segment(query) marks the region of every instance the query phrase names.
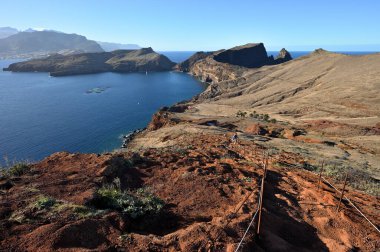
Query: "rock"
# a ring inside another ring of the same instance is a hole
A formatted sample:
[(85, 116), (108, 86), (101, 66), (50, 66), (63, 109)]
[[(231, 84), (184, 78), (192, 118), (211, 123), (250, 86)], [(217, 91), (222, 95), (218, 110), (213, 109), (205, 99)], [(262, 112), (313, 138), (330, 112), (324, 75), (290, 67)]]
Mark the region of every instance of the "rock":
[(260, 67), (264, 65), (273, 64), (273, 58), (269, 57), (263, 43), (251, 43), (245, 45), (234, 47), (230, 49), (221, 52), (214, 56), (214, 59), (219, 62), (251, 68), (255, 68)]
[(212, 54), (211, 52), (206, 52), (200, 51), (202, 52), (197, 52), (191, 56), (191, 57), (184, 61), (176, 65), (175, 68), (177, 70), (185, 72), (189, 72), (192, 66), (198, 61), (203, 59)]
[(266, 130), (262, 125), (256, 123), (256, 124), (249, 125), (246, 129), (245, 132), (257, 135), (266, 135), (268, 132), (267, 128)]
[[(247, 69), (245, 68), (257, 68), (266, 65), (275, 65), (287, 61), (292, 58), (287, 51), (282, 50), (277, 61), (271, 56), (268, 57), (266, 50), (263, 43), (251, 43), (245, 45), (239, 46), (226, 50), (221, 50), (210, 53), (206, 53), (200, 52), (194, 55), (187, 60), (179, 64), (175, 68), (178, 70), (190, 73), (200, 79), (201, 81), (212, 84), (227, 81), (226, 86), (230, 87), (239, 85), (240, 82), (245, 82), (244, 78), (241, 78), (243, 74)], [(203, 93), (198, 97), (202, 100), (217, 96), (223, 92), (219, 86), (212, 86), (210, 85), (206, 92)]]
[(293, 59), (292, 58), (292, 57), (290, 53), (284, 48), (282, 48), (278, 55), (275, 59), (276, 60), (274, 60), (276, 64), (280, 64)]
[(147, 128), (148, 131), (153, 131), (163, 127), (163, 126), (172, 125), (178, 124), (180, 121), (179, 119), (173, 118), (169, 118), (169, 116), (168, 112), (162, 111), (160, 111), (153, 115), (152, 119)]

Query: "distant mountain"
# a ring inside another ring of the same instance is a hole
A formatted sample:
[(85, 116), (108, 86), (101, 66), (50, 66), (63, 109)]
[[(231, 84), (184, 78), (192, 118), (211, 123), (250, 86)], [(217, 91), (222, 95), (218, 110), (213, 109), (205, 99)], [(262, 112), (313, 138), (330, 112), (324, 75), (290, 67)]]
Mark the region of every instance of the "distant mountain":
[(17, 57), (21, 55), (32, 57), (35, 55), (47, 55), (61, 51), (70, 52), (103, 52), (104, 50), (95, 41), (89, 40), (83, 36), (75, 34), (69, 34), (52, 31), (35, 31), (31, 32), (21, 32), (2, 39), (0, 39), (0, 57)]
[(17, 29), (10, 27), (0, 27), (0, 39), (6, 38), (10, 36), (18, 33), (19, 31)]
[(109, 52), (117, 50), (135, 50), (140, 49), (142, 48), (138, 45), (136, 44), (123, 44), (117, 43), (105, 42), (97, 41), (98, 44), (102, 47), (104, 51)]
[(4, 68), (4, 71), (23, 72), (50, 72), (50, 76), (61, 76), (109, 72), (124, 72), (167, 71), (172, 69), (175, 64), (169, 60), (166, 56), (154, 52), (152, 48), (144, 48), (137, 50), (119, 50), (111, 52), (87, 53), (63, 56), (64, 55), (57, 54), (41, 59), (37, 59), (11, 64), (8, 68)]
[(64, 33), (62, 32), (50, 29), (40, 28), (29, 28), (21, 32), (34, 32), (49, 31), (51, 32)]

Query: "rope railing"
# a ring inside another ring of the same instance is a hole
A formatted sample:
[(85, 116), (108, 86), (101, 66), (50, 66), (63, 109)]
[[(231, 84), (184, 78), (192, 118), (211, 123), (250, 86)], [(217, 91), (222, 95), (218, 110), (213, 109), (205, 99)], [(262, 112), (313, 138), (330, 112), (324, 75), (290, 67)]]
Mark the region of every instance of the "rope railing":
[[(348, 201), (361, 216), (366, 219), (371, 226), (375, 228), (375, 229), (380, 235), (380, 231), (378, 227), (362, 212), (347, 196), (344, 196), (343, 198)], [(305, 170), (306, 171), (314, 175), (318, 176), (320, 180), (322, 180), (337, 192), (340, 192), (335, 186), (324, 177), (321, 174), (323, 173), (317, 174), (316, 173), (311, 171)], [(319, 185), (318, 186), (319, 188)]]
[(261, 205), (261, 189), (258, 196), (259, 200), (257, 206), (256, 211), (253, 216), (250, 223), (249, 224), (242, 237), (239, 243), (238, 244), (238, 245), (234, 252), (237, 252), (240, 248), (242, 246), (243, 242), (251, 227), (254, 222), (259, 211), (259, 209)]
[[(365, 213), (362, 213), (356, 205), (346, 196), (344, 196), (344, 199), (348, 201), (360, 214), (362, 216), (374, 227), (376, 231), (380, 234), (380, 230), (379, 229), (373, 222), (368, 219), (368, 217), (363, 214)], [(321, 179), (322, 179), (329, 185), (338, 192), (340, 191), (326, 179), (322, 176), (321, 175)], [(314, 172), (313, 174), (315, 174)]]
[[(258, 237), (261, 224), (260, 222), (261, 216), (261, 211), (263, 203), (264, 183), (266, 176), (268, 165), (269, 156), (267, 152), (263, 151), (262, 156), (262, 162), (264, 170), (262, 179), (260, 181), (261, 187), (260, 185), (260, 190), (258, 196), (259, 197), (256, 209), (250, 222), (238, 244), (234, 252), (238, 252), (242, 248), (244, 244), (244, 240), (245, 240), (251, 228), (256, 224), (257, 228), (254, 235)], [(366, 219), (375, 230), (380, 234), (380, 230), (345, 194), (344, 196), (345, 189), (345, 185), (342, 190), (338, 190), (338, 188), (331, 183), (324, 177), (322, 176), (323, 168), (323, 163), (322, 166), (321, 173), (317, 174), (315, 172), (304, 170), (311, 173), (314, 175), (318, 176), (318, 192), (321, 187), (320, 182), (322, 180), (337, 192), (341, 194), (340, 199), (340, 203), (344, 199), (365, 219)], [(252, 191), (243, 201), (234, 213), (235, 215), (239, 211), (242, 206), (250, 196), (254, 193)], [(217, 241), (219, 237), (223, 231), (221, 230), (213, 241)], [(232, 218), (227, 221), (227, 223), (224, 227), (228, 226), (228, 225), (232, 220)], [(346, 176), (345, 183), (347, 182), (347, 174)], [(339, 211), (339, 203), (337, 212)], [(255, 149), (255, 154), (257, 153)]]

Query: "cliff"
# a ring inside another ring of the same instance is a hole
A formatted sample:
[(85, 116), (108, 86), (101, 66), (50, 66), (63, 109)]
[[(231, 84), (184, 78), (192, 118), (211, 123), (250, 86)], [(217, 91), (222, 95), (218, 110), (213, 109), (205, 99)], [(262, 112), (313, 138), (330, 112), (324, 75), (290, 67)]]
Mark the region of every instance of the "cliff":
[(271, 55), (269, 58), (263, 43), (251, 43), (241, 46), (237, 46), (227, 50), (221, 50), (210, 53), (199, 52), (190, 57), (189, 59), (177, 65), (176, 68), (181, 71), (188, 72), (205, 82), (212, 83), (223, 81), (238, 79), (247, 68), (258, 68), (267, 65), (273, 65), (283, 63), (292, 59), (290, 53), (283, 48), (275, 60)]
[(192, 66), (198, 61), (203, 59), (212, 54), (211, 52), (197, 52), (188, 59), (176, 65), (175, 68), (176, 70), (185, 72), (189, 72), (191, 67)]
[(50, 72), (50, 76), (60, 76), (95, 73), (106, 72), (128, 72), (163, 71), (171, 70), (175, 64), (166, 57), (155, 52), (150, 48), (145, 48), (137, 50), (120, 50), (111, 52), (91, 53), (86, 53), (71, 55), (53, 55), (46, 58), (26, 61), (12, 64), (7, 68), (3, 71), (24, 72)]
[(258, 43), (256, 44), (252, 43), (248, 44), (231, 48), (231, 49), (226, 50), (219, 53), (214, 56), (214, 60), (219, 62), (231, 64), (249, 68), (256, 68), (265, 65), (273, 64), (273, 58), (268, 57), (266, 50), (263, 43)]

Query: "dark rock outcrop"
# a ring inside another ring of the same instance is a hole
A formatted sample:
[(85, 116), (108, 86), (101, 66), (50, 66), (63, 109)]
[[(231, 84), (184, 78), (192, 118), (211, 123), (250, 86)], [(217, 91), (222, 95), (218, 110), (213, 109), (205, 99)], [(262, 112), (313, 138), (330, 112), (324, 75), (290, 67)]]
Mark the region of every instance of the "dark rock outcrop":
[(292, 58), (292, 57), (290, 53), (284, 48), (282, 48), (278, 55), (275, 59), (275, 64), (280, 64), (293, 59)]
[(134, 72), (157, 71), (170, 71), (175, 64), (166, 57), (155, 52), (150, 48), (144, 48), (139, 50), (120, 50), (111, 52), (91, 53), (85, 53), (65, 56), (56, 54), (43, 59), (37, 59), (11, 64), (8, 68), (4, 68), (4, 71), (23, 72), (50, 72), (50, 76), (61, 76), (109, 72)]
[(269, 65), (274, 63), (272, 57), (268, 57), (267, 52), (265, 48), (263, 43), (259, 43), (255, 44), (251, 43), (245, 45), (234, 47), (230, 49), (223, 51), (219, 53), (214, 56), (214, 60), (224, 63), (229, 63), (229, 64), (241, 66), (249, 68), (255, 68), (260, 67), (264, 65)]
[[(229, 83), (235, 86), (244, 73), (249, 68), (257, 68), (266, 65), (275, 65), (292, 59), (290, 54), (284, 48), (276, 59), (268, 55), (263, 43), (251, 43), (245, 45), (234, 47), (230, 49), (206, 53), (202, 52), (198, 52), (185, 61), (177, 65), (174, 69), (186, 72), (188, 72), (202, 81), (209, 83), (216, 83), (224, 81), (231, 81), (235, 83)], [(218, 86), (214, 86), (208, 89), (214, 94), (219, 92)], [(206, 93), (211, 94), (207, 91), (201, 94), (201, 96)]]

